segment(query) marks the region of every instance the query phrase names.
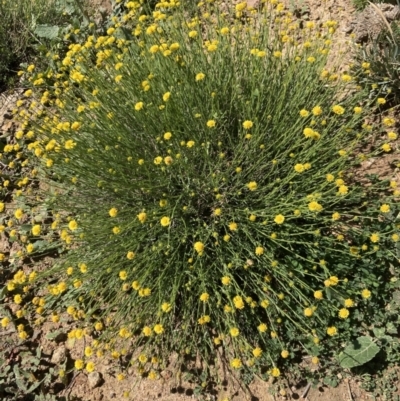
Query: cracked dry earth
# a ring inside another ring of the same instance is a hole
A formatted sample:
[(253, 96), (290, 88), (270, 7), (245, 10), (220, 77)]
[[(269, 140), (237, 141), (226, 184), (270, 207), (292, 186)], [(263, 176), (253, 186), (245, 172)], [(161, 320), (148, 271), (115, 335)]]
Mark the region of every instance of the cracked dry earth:
[[(134, 400), (187, 401), (195, 399), (194, 390), (194, 385), (172, 376), (171, 372), (165, 371), (160, 379), (155, 381), (147, 380), (139, 381), (139, 377), (133, 370), (129, 371), (124, 381), (118, 381), (112, 364), (99, 361), (96, 365), (98, 373), (89, 377), (84, 373), (78, 373), (64, 392), (59, 393), (57, 398), (62, 397), (73, 400), (89, 401)], [(220, 383), (199, 399), (203, 400), (218, 401), (226, 399), (230, 401), (272, 401), (304, 399), (310, 401), (341, 401), (350, 400), (359, 401), (373, 398), (362, 390), (356, 380), (344, 381), (335, 388), (329, 388), (321, 386), (316, 388), (309, 388), (305, 396), (306, 383), (288, 383), (286, 388), (287, 398), (269, 394), (270, 383), (256, 380), (250, 385), (250, 394), (245, 392), (233, 377), (223, 374)], [(287, 7), (301, 17), (321, 23), (327, 20), (335, 20), (339, 23), (336, 35), (337, 52), (342, 53), (350, 46), (349, 35), (351, 26), (356, 33), (363, 21), (355, 17), (355, 10), (350, 0), (286, 0)], [(59, 324), (49, 323), (39, 337), (39, 343), (43, 352), (51, 361), (57, 365), (67, 358), (78, 358), (82, 350), (78, 345), (62, 339), (50, 340), (46, 338), (46, 333), (58, 328)], [(11, 96), (3, 96), (0, 100), (0, 125), (2, 133), (16, 131), (9, 112), (18, 97), (18, 93), (14, 92)], [(111, 9), (110, 0), (92, 0), (93, 8), (103, 7), (107, 10)], [(248, 0), (249, 5), (256, 5), (258, 0)], [(86, 344), (81, 340), (81, 347), (88, 345), (90, 341), (87, 337)], [(4, 346), (4, 338), (0, 336), (0, 347)], [(0, 247), (4, 247), (8, 245), (1, 242)], [(309, 363), (308, 359), (303, 361), (304, 365)]]

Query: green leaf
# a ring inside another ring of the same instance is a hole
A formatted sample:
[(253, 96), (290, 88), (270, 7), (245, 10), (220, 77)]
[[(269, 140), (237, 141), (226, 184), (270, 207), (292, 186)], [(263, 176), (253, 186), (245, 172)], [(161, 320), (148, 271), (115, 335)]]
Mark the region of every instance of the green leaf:
[(352, 343), (345, 348), (343, 352), (340, 353), (338, 358), (340, 363), (341, 367), (346, 368), (350, 368), (363, 365), (373, 359), (380, 349), (376, 344), (371, 337), (367, 336), (363, 336), (358, 338)]
[(385, 328), (375, 328), (377, 327), (373, 328), (373, 332), (376, 338), (382, 338), (385, 334)]
[(59, 27), (57, 26), (43, 25), (37, 25), (34, 31), (34, 35), (35, 34), (39, 37), (49, 39), (54, 39), (58, 37), (59, 31)]
[(386, 326), (387, 332), (390, 334), (397, 334), (397, 327), (395, 327), (395, 326), (392, 322), (388, 322)]
[(61, 331), (55, 331), (53, 332), (49, 332), (46, 336), (47, 339), (52, 340), (53, 340), (59, 336), (60, 332)]

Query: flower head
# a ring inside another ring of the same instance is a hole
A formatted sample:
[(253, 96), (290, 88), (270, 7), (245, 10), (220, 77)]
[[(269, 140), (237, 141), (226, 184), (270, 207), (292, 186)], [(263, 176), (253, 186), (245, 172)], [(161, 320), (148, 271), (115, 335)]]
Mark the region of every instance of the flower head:
[(165, 216), (161, 218), (160, 222), (163, 227), (166, 227), (170, 225), (170, 218), (166, 216)]
[(243, 122), (243, 128), (247, 130), (253, 127), (253, 122), (249, 120), (247, 120)]
[(251, 181), (253, 182), (248, 182), (250, 183), (246, 184), (247, 188), (251, 191), (255, 191), (257, 188), (257, 183), (255, 181)]
[(199, 241), (194, 244), (194, 248), (199, 255), (201, 255), (204, 251), (205, 246), (204, 245), (202, 242)]

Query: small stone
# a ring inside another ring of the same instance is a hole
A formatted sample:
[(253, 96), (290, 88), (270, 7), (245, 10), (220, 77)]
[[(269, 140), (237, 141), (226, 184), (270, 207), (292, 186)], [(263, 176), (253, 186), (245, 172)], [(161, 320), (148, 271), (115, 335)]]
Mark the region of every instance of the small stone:
[(66, 357), (66, 348), (63, 346), (61, 346), (54, 351), (51, 358), (51, 363), (58, 365), (64, 361)]
[(94, 388), (100, 385), (100, 384), (102, 380), (101, 374), (98, 372), (93, 372), (88, 375), (88, 383), (89, 387), (93, 389)]

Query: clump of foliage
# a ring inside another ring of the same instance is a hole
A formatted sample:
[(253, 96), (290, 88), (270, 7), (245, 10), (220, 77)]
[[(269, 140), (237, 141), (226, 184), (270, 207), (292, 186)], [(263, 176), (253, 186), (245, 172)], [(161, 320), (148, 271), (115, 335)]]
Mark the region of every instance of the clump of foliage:
[(390, 100), (389, 104), (393, 106), (400, 104), (400, 80), (399, 75), (400, 69), (399, 65), (400, 57), (400, 50), (399, 46), (400, 36), (400, 27), (395, 21), (391, 25), (391, 30), (385, 30), (370, 44), (363, 46), (359, 53), (356, 61), (355, 68), (363, 72), (358, 79), (360, 84), (369, 88), (371, 92), (371, 96), (375, 96), (379, 93), (385, 94), (388, 100)]
[[(7, 284), (8, 294), (38, 324), (48, 319), (57, 323), (64, 312), (70, 316), (76, 327), (67, 335), (78, 340), (91, 333), (99, 356), (119, 357), (128, 354), (141, 373), (154, 380), (176, 352), (178, 364), (189, 354), (209, 363), (219, 358), (233, 369), (278, 377), (282, 368), (290, 368), (300, 356), (311, 355), (313, 364), (324, 366), (344, 342), (353, 353), (350, 343), (360, 336), (373, 335), (372, 326), (382, 324), (382, 314), (397, 278), (398, 211), (396, 182), (368, 176), (357, 168), (362, 160), (392, 151), (394, 119), (385, 117), (381, 126), (369, 126), (365, 119), (386, 99), (369, 99), (367, 90), (356, 90), (354, 76), (324, 69), (337, 22), (327, 20), (320, 29), (310, 20), (301, 27), (280, 2), (268, 1), (256, 10), (247, 7), (245, 2), (228, 6), (215, 2), (199, 3), (196, 10), (173, 0), (158, 3), (151, 14), (137, 1), (124, 2), (120, 16), (113, 18), (106, 35), (80, 37), (71, 30), (69, 53), (38, 81), (34, 66), (27, 67), (27, 77), (39, 89), (26, 91), (15, 112), (21, 117), (24, 129), (17, 133), (18, 142), (5, 148), (2, 160), (9, 165), (21, 145), (31, 151), (32, 176), (41, 180), (40, 196), (34, 199), (22, 190), (15, 199), (18, 208), (4, 220), (3, 230), (8, 232), (15, 223), (49, 210), (45, 216), (24, 226), (24, 250), (17, 256), (21, 258), (41, 253), (44, 241), (63, 248), (63, 255), (51, 268), (28, 275), (20, 269)], [(75, 369), (95, 370), (94, 352), (84, 353), (75, 363)], [(375, 131), (382, 134), (364, 156), (360, 151)]]
[(78, 14), (83, 10), (82, 5), (79, 0), (23, 0), (19, 1), (3, 0), (0, 3), (0, 87), (9, 84), (15, 77), (21, 63), (26, 63), (38, 58), (40, 54), (40, 49), (49, 44), (51, 40), (57, 39), (58, 34), (62, 27), (69, 24), (73, 18), (77, 19)]

